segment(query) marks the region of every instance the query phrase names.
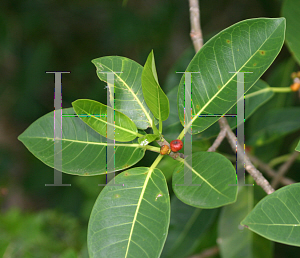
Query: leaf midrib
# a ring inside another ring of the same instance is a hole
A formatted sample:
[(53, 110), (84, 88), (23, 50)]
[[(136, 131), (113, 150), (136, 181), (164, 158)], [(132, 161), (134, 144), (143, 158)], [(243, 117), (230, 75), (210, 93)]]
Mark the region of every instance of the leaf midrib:
[(127, 249), (126, 248), (125, 258), (127, 258), (129, 247), (130, 245), (133, 232), (137, 217), (140, 206), (143, 199), (144, 194), (147, 187), (148, 182), (154, 169), (150, 167), (147, 173), (147, 176), (143, 185), (142, 191), (141, 192), (140, 197), (138, 201), (135, 213), (132, 224), (131, 230), (129, 235)]
[[(254, 53), (250, 57), (238, 71), (234, 73), (234, 74), (216, 93), (201, 109), (191, 120), (187, 126), (187, 130), (186, 128), (187, 131), (193, 123), (198, 117), (205, 109), (219, 94), (233, 79), (246, 65), (257, 53), (260, 49), (266, 42), (266, 41), (270, 39), (271, 37), (275, 32), (278, 28), (281, 23), (277, 26), (277, 27), (266, 39)], [(255, 82), (252, 84), (253, 85)]]
[(229, 197), (225, 195), (217, 189), (212, 185), (203, 177), (195, 170), (186, 162), (185, 161), (185, 165), (192, 171), (200, 178), (210, 187), (219, 194), (227, 198), (229, 198)]
[[(129, 147), (142, 148), (144, 147), (139, 144), (125, 144), (117, 143), (113, 144), (107, 143), (101, 143), (95, 142), (83, 141), (68, 139), (57, 139), (63, 141), (79, 143), (86, 144), (96, 145), (111, 146), (120, 146)], [(20, 140), (25, 138), (34, 139), (44, 139), (48, 141), (54, 141), (54, 138), (46, 137), (34, 137), (24, 136), (20, 138)]]
[(123, 131), (127, 132), (136, 136), (138, 136), (138, 133), (130, 130), (131, 129), (127, 129), (123, 127), (119, 126), (115, 124), (109, 123), (108, 122), (97, 117), (91, 114), (87, 114), (91, 117), (94, 117), (95, 119), (100, 121), (109, 126), (115, 127), (116, 128), (122, 131)]
[[(116, 128), (122, 131), (124, 131), (136, 136), (140, 135), (138, 133), (125, 128), (117, 125), (116, 124), (108, 123), (108, 122), (104, 120), (99, 117), (94, 116), (96, 115), (91, 114), (87, 111), (81, 107), (79, 106), (76, 107), (82, 110), (82, 111), (86, 113), (88, 117), (94, 118), (98, 121), (100, 121), (100, 122)], [(109, 108), (108, 105), (107, 108)]]
[(248, 225), (246, 226), (251, 225), (256, 225), (271, 226), (291, 226), (293, 227), (300, 226), (300, 224), (272, 224), (258, 223), (251, 223), (247, 222), (246, 224)]
[[(116, 77), (121, 81), (122, 81), (125, 86), (131, 93), (134, 97), (145, 114), (147, 118), (150, 125), (152, 124), (152, 118), (151, 120), (150, 116), (141, 102), (138, 97), (128, 85), (119, 75), (114, 72), (108, 67), (102, 63), (101, 63), (104, 67), (113, 72)], [(106, 82), (108, 81), (106, 80), (102, 80)], [(98, 68), (97, 66), (97, 70), (99, 70)], [(123, 59), (122, 62), (123, 64)]]

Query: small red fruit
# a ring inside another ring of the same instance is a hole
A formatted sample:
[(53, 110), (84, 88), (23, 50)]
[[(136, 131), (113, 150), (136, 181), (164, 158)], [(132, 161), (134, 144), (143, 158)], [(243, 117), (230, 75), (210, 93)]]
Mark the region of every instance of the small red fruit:
[(160, 154), (163, 155), (169, 154), (170, 152), (169, 146), (167, 145), (162, 145), (160, 150)]
[(178, 150), (182, 149), (183, 145), (182, 141), (178, 139), (171, 141), (170, 146), (172, 151), (175, 152), (180, 151)]

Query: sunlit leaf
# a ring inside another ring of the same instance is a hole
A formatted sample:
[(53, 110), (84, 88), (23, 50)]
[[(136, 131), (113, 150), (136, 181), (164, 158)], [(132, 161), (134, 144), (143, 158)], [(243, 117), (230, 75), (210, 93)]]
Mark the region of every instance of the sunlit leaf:
[[(106, 159), (107, 139), (97, 133), (82, 121), (76, 114), (72, 108), (63, 109), (62, 128), (62, 172), (77, 175), (97, 175), (106, 173), (107, 157)], [(18, 138), (28, 149), (35, 156), (48, 166), (54, 167), (54, 112), (50, 112), (37, 120), (26, 129)], [(115, 142), (115, 171), (121, 170), (129, 167), (137, 163), (144, 155), (145, 149), (136, 141), (125, 143)], [(114, 159), (113, 155), (110, 159)], [(108, 172), (113, 172), (109, 170)]]
[[(201, 208), (215, 208), (232, 203), (236, 201), (237, 192), (236, 171), (231, 162), (222, 155), (212, 152), (199, 152), (192, 154), (192, 183), (196, 185), (182, 185), (184, 182), (184, 162), (180, 163), (174, 170), (172, 184), (174, 192), (178, 198), (186, 204)], [(187, 164), (190, 168), (191, 158), (187, 156), (186, 160)]]
[(153, 51), (152, 50), (148, 57), (143, 70), (142, 77), (142, 84), (143, 94), (147, 105), (150, 109), (156, 118), (162, 121), (166, 120), (169, 115), (169, 101), (167, 97), (161, 88), (159, 84), (156, 71)]
[(138, 167), (123, 172), (115, 177), (115, 184), (119, 184), (119, 186), (112, 185), (112, 180), (102, 191), (97, 199), (92, 211), (89, 222), (88, 233), (88, 245), (89, 253), (91, 258), (112, 257), (146, 257), (157, 258), (160, 256), (168, 231), (170, 216), (170, 202), (168, 190), (165, 178), (161, 171), (156, 168), (151, 172), (149, 168), (143, 167)]
[[(237, 100), (237, 72), (252, 72), (244, 74), (244, 92), (248, 91), (272, 63), (278, 54), (284, 41), (285, 23), (285, 18), (270, 19), (266, 18), (259, 18), (242, 21), (222, 31), (207, 42), (200, 50), (193, 59), (185, 71), (192, 72), (200, 72), (192, 74), (192, 120), (190, 125), (193, 124), (192, 129), (193, 134), (201, 132), (217, 121), (221, 117), (199, 117), (199, 115), (221, 115), (226, 113), (230, 108), (234, 106)], [(180, 82), (178, 94), (178, 105), (180, 121), (184, 125), (184, 101), (190, 96), (185, 96), (184, 75)]]
[[(253, 113), (261, 106), (268, 101), (274, 96), (274, 92), (270, 88), (268, 84), (262, 80), (258, 80), (245, 95), (244, 99), (245, 101), (245, 121), (250, 118)], [(214, 123), (211, 127), (197, 135), (192, 137), (196, 140), (212, 138), (214, 136), (218, 135), (219, 131), (220, 131), (220, 127), (218, 123)], [(237, 127), (237, 121), (236, 117), (230, 117), (230, 116), (226, 118), (231, 128), (233, 129)], [(236, 105), (229, 110), (226, 114), (237, 114)]]
[(296, 146), (295, 150), (300, 152), (300, 142), (299, 140), (297, 147)]
[(142, 144), (140, 145), (145, 146), (154, 141), (157, 139), (158, 135), (152, 134), (146, 134), (148, 135), (144, 135), (144, 136), (139, 138), (138, 140), (139, 144)]
[[(80, 99), (72, 102), (73, 107), (75, 111), (79, 116), (81, 120), (87, 124), (97, 132), (103, 136), (109, 138), (113, 140), (124, 142), (134, 140), (138, 135), (138, 131), (136, 126), (134, 122), (129, 118), (121, 112), (115, 111), (111, 108), (99, 102), (92, 100), (84, 99)], [(114, 111), (114, 121), (111, 121), (111, 123), (107, 122), (107, 109), (110, 109), (112, 114)], [(107, 134), (107, 125), (109, 125), (112, 130), (116, 130), (115, 131), (112, 139)]]
[[(92, 63), (96, 66), (97, 70), (97, 74), (100, 80), (107, 82), (107, 75), (105, 72), (114, 72), (114, 91), (112, 89), (113, 85), (108, 85), (110, 92), (110, 100), (111, 104), (115, 109), (131, 118), (139, 129), (144, 129), (151, 127), (153, 114), (150, 111), (148, 107), (145, 102), (142, 91), (142, 84), (141, 79), (143, 68), (140, 64), (130, 59), (124, 57), (116, 56), (106, 56), (108, 57), (103, 57), (92, 60)], [(113, 100), (112, 92), (114, 92), (114, 101)]]

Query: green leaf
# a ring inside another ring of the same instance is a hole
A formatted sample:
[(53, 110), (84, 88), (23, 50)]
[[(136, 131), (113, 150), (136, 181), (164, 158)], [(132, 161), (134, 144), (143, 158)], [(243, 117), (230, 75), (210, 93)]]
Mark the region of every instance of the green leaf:
[(288, 107), (286, 108), (274, 109), (267, 112), (265, 114), (256, 126), (254, 132), (255, 132), (252, 136), (247, 142), (248, 145), (255, 145), (260, 146), (270, 142), (279, 138), (296, 130), (300, 129), (300, 119), (299, 121), (300, 113), (300, 107)]
[(157, 135), (161, 134), (160, 133), (157, 128), (155, 124), (155, 118), (153, 115), (152, 124), (153, 134)]
[(161, 134), (163, 129), (162, 120), (159, 120), (159, 133)]
[(159, 135), (151, 134), (146, 134), (148, 135), (144, 135), (144, 136), (139, 138), (138, 141), (140, 145), (145, 146), (152, 142), (156, 140)]
[(167, 155), (165, 155), (165, 157), (161, 160), (157, 166), (157, 168), (161, 170), (166, 178), (167, 181), (171, 180), (174, 169), (177, 165), (178, 162), (174, 160), (174, 159)]
[[(106, 159), (107, 139), (97, 133), (77, 117), (72, 107), (67, 109), (62, 109), (63, 114), (62, 125), (62, 172), (77, 175), (97, 175), (106, 173)], [(47, 165), (54, 168), (54, 112), (50, 112), (37, 120), (26, 129), (18, 138), (28, 149), (31, 153)], [(133, 142), (125, 143), (115, 142), (115, 171), (121, 170), (129, 167), (137, 163), (144, 156), (145, 150), (136, 140)]]
[[(247, 134), (246, 143), (256, 131), (258, 125), (264, 120), (262, 120), (266, 113), (276, 108), (280, 108), (284, 107), (293, 106), (295, 101), (295, 94), (291, 93), (284, 94), (274, 94), (273, 98), (262, 106), (258, 108), (256, 112), (250, 118), (247, 123)], [(291, 74), (296, 68), (296, 64), (293, 58), (289, 56), (289, 58), (278, 63), (274, 64), (274, 68), (272, 72), (268, 77), (268, 84), (274, 87), (285, 87), (292, 84)], [(255, 148), (260, 154), (256, 153), (261, 159), (266, 161), (271, 159), (280, 154), (278, 153), (282, 147), (280, 142), (285, 139), (283, 137), (269, 143), (269, 149), (267, 144), (261, 147)]]
[(131, 118), (139, 129), (146, 129), (152, 125), (152, 119), (153, 115), (147, 106), (144, 100), (141, 84), (142, 84), (141, 79), (143, 68), (141, 65), (130, 59), (124, 57), (114, 56), (106, 56), (108, 57), (103, 57), (92, 60), (92, 63), (96, 66), (97, 70), (97, 74), (100, 80), (107, 82), (107, 75), (103, 72), (114, 72), (114, 86), (115, 84), (114, 91), (112, 89), (112, 85), (108, 85), (111, 93), (114, 92), (114, 103), (111, 95), (111, 104), (115, 109)]
[(300, 36), (299, 32), (300, 28), (300, 10), (299, 1), (297, 0), (285, 0), (283, 3), (282, 10), (282, 14), (286, 19), (287, 23), (286, 34), (286, 39), (289, 50), (300, 65), (300, 50), (299, 48)]
[(255, 85), (251, 87), (249, 91), (245, 94), (245, 120), (247, 120), (258, 108), (271, 99), (274, 95), (274, 93), (266, 82), (262, 80), (258, 80), (255, 84)]
[(247, 258), (269, 258), (273, 257), (273, 247), (272, 242), (246, 229), (240, 225), (240, 221), (252, 210), (255, 201), (254, 191), (256, 192), (262, 190), (257, 186), (239, 186), (239, 190), (237, 200), (234, 204), (229, 205), (223, 208), (219, 218), (218, 229), (218, 244), (222, 258), (242, 257)]
[[(199, 115), (206, 115), (225, 114), (232, 107), (236, 104), (237, 92), (237, 72), (253, 72), (244, 74), (244, 90), (246, 93), (272, 63), (278, 54), (284, 41), (285, 23), (285, 18), (272, 19), (264, 18), (258, 18), (242, 21), (224, 30), (208, 41), (194, 57), (186, 70), (190, 72), (201, 72), (192, 74), (192, 119), (191, 123), (193, 128), (192, 133), (195, 134), (203, 131), (217, 121), (221, 117), (199, 117)], [(180, 121), (184, 125), (184, 104), (185, 98), (184, 75), (179, 83), (178, 100), (178, 106)]]
[[(267, 83), (262, 80), (258, 80), (245, 95), (245, 121), (261, 106), (268, 101), (274, 96), (274, 92), (271, 89)], [(219, 124), (215, 122), (212, 126), (195, 137), (197, 140), (204, 139), (208, 139), (214, 136), (217, 136), (220, 130)], [(227, 117), (227, 120), (232, 130), (233, 129), (237, 127), (237, 121), (236, 117)], [(234, 107), (230, 109), (227, 113), (230, 114), (236, 114), (236, 104)]]
[(178, 84), (177, 86), (172, 88), (172, 90), (168, 92), (167, 96), (170, 102), (169, 101), (170, 109), (170, 113), (168, 119), (165, 121), (163, 121), (164, 132), (163, 134), (165, 139), (169, 141), (171, 141), (177, 138), (180, 132), (183, 128), (178, 118), (177, 102)]
[(115, 177), (115, 184), (121, 184), (121, 186), (116, 186), (112, 185), (112, 181), (104, 188), (97, 199), (92, 211), (88, 228), (88, 245), (89, 253), (91, 258), (99, 257), (147, 257), (155, 258), (160, 256), (167, 235), (170, 217), (170, 202), (168, 190), (165, 178), (161, 171), (156, 168), (150, 172), (150, 168), (142, 167), (138, 167), (123, 172)]
[(263, 198), (247, 216), (241, 223), (243, 225), (258, 234), (273, 241), (295, 246), (300, 246), (300, 204), (299, 200), (300, 192), (300, 183), (290, 185), (286, 186)]
[(144, 97), (147, 104), (151, 111), (157, 119), (163, 121), (167, 119), (169, 115), (169, 101), (167, 97), (159, 85), (155, 65), (153, 50), (152, 50), (148, 57), (143, 70), (142, 75), (142, 88)]
[[(93, 100), (83, 99), (72, 102), (73, 107), (75, 111), (79, 116), (82, 121), (83, 121), (97, 132), (103, 136), (107, 138), (107, 125), (111, 125), (111, 128), (115, 128), (114, 138), (109, 138), (109, 139), (123, 142), (130, 141), (134, 139), (139, 136), (137, 128), (134, 122), (129, 118), (125, 115), (120, 112), (112, 110), (112, 108)], [(114, 123), (107, 123), (107, 109), (110, 109), (114, 114)]]
[(299, 140), (297, 147), (296, 146), (295, 150), (300, 152), (300, 142)]
[[(192, 184), (199, 184), (195, 186), (185, 185), (180, 187), (180, 184), (184, 184), (184, 163), (182, 162), (176, 167), (173, 173), (173, 177), (172, 184), (174, 192), (179, 199), (185, 203), (192, 206), (202, 208), (216, 208), (236, 201), (237, 192), (236, 171), (230, 161), (220, 154), (212, 152), (200, 152), (192, 154)], [(190, 157), (186, 157), (187, 166), (190, 166)]]
[(176, 196), (172, 196), (171, 201), (171, 215), (169, 231), (165, 246), (162, 253), (161, 258), (178, 258), (187, 257), (192, 254), (195, 248), (203, 235), (214, 220), (217, 214), (217, 209), (201, 209), (190, 206), (185, 204), (179, 200)]

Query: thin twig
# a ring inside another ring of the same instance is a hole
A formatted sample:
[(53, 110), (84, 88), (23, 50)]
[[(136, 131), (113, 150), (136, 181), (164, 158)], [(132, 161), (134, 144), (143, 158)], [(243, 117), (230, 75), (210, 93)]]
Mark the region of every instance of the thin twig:
[(300, 153), (296, 151), (295, 151), (285, 163), (280, 166), (276, 175), (273, 179), (271, 183), (271, 186), (274, 188), (276, 188), (278, 184), (284, 175), (288, 170), (297, 158)]
[(207, 151), (208, 152), (215, 152), (216, 150), (220, 145), (226, 136), (226, 131), (225, 129), (221, 129), (217, 137), (212, 145)]
[(199, 254), (194, 255), (189, 257), (190, 258), (205, 258), (213, 256), (219, 253), (219, 249), (218, 246), (213, 246), (213, 247), (206, 249), (202, 252)]
[(199, 4), (198, 0), (189, 0), (190, 14), (191, 31), (190, 34), (196, 53), (200, 50), (203, 45), (203, 40), (201, 28), (200, 23), (200, 17)]
[[(197, 0), (189, 0), (190, 14), (190, 18), (191, 30), (190, 34), (194, 47), (196, 53), (202, 48), (203, 44), (203, 39), (201, 27), (200, 22), (200, 14), (199, 1)], [(221, 130), (212, 146), (208, 149), (208, 152), (212, 152), (216, 150), (222, 142), (226, 135), (226, 130)]]
[[(277, 175), (277, 172), (274, 170), (267, 164), (263, 162), (256, 157), (248, 154), (249, 157), (251, 161), (257, 165), (259, 169), (260, 168), (263, 171), (269, 176), (273, 178)], [(287, 177), (281, 177), (280, 182), (284, 185), (288, 185), (296, 183), (294, 180)]]
[[(190, 11), (191, 33), (191, 38), (193, 42), (196, 53), (199, 51), (203, 44), (202, 34), (200, 24), (200, 15), (199, 4), (198, 0), (189, 0)], [(274, 192), (274, 190), (269, 183), (264, 177), (253, 165), (246, 154), (244, 156), (244, 161), (240, 161), (245, 163), (246, 169), (256, 182), (259, 186), (260, 185), (267, 194), (270, 194)], [(219, 121), (221, 131), (224, 130), (226, 131), (226, 136), (233, 150), (241, 153), (245, 152), (237, 141), (236, 137), (227, 122), (226, 118), (222, 117)], [(239, 157), (242, 155), (238, 155)]]
[[(256, 181), (257, 185), (260, 185), (264, 191), (268, 194), (270, 194), (274, 192), (275, 191), (270, 184), (264, 177), (261, 172), (257, 170), (251, 162), (249, 158), (245, 153), (244, 155), (244, 162), (243, 160), (239, 161), (243, 163), (245, 162), (245, 167), (248, 172), (253, 178)], [(221, 127), (221, 129), (225, 128), (226, 130), (226, 135), (227, 139), (233, 150), (241, 153), (244, 152), (244, 151), (240, 145), (237, 141), (237, 139), (235, 135), (231, 130), (230, 126), (229, 126), (227, 121), (226, 118), (222, 117), (223, 118), (219, 119), (219, 123)]]

